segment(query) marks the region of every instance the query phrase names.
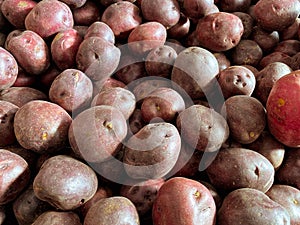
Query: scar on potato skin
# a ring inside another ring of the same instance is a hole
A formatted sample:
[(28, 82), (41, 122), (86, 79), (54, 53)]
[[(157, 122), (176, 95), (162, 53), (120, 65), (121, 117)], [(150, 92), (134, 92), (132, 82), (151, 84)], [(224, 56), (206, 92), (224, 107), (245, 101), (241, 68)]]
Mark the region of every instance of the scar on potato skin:
[(281, 107), (285, 105), (285, 100), (281, 98), (279, 98), (278, 101), (278, 107)]

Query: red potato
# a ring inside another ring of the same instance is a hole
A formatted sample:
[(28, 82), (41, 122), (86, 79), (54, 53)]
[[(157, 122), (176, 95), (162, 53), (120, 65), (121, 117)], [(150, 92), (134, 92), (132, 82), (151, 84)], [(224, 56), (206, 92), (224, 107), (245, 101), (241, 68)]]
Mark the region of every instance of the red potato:
[(153, 224), (158, 225), (171, 225), (169, 224), (183, 225), (187, 224), (192, 225), (214, 225), (216, 217), (216, 206), (213, 198), (210, 192), (204, 185), (199, 182), (186, 178), (180, 177), (176, 177), (170, 179), (165, 182), (159, 190), (153, 206), (152, 213)]
[(189, 34), (191, 24), (190, 19), (188, 17), (181, 13), (180, 16), (179, 21), (173, 26), (167, 30), (168, 36), (170, 38), (182, 38)]
[(84, 26), (89, 26), (93, 23), (100, 20), (101, 16), (100, 11), (98, 6), (95, 2), (91, 1), (86, 1), (86, 3), (82, 6), (78, 8), (73, 9), (72, 12), (74, 20), (74, 24)]
[(29, 74), (20, 67), (18, 67), (18, 75), (16, 80), (13, 85), (13, 87), (33, 87), (37, 80), (37, 77)]
[(115, 44), (115, 37), (113, 32), (111, 28), (105, 23), (103, 22), (97, 21), (93, 23), (88, 27), (88, 28), (85, 33), (84, 37), (85, 39), (89, 37), (96, 36), (96, 37), (100, 37), (112, 43), (113, 44)]
[(199, 19), (206, 15), (209, 10), (213, 7), (214, 3), (214, 1), (212, 0), (207, 0), (203, 1), (201, 0), (186, 0), (184, 1), (183, 2), (183, 7), (185, 11), (186, 16), (191, 17), (189, 18)]
[(233, 12), (234, 15), (238, 16), (241, 20), (243, 24), (244, 30), (242, 37), (242, 39), (247, 39), (251, 34), (253, 29), (254, 21), (253, 17), (247, 13), (245, 12)]
[(73, 29), (77, 30), (77, 31), (80, 35), (83, 39), (85, 35), (87, 30), (89, 27), (90, 26), (82, 25), (75, 25), (74, 24)]
[(280, 32), (280, 36), (281, 40), (284, 40), (297, 39), (298, 35), (299, 26), (300, 22), (300, 18), (297, 18), (293, 24), (282, 31)]
[[(47, 38), (56, 33), (66, 29), (72, 28), (74, 24), (72, 13), (69, 7), (64, 3), (60, 1), (56, 0), (44, 0), (39, 2), (38, 2), (36, 6), (30, 11), (26, 17), (25, 21), (25, 25), (26, 29), (31, 30), (38, 34), (43, 38)], [(50, 9), (51, 13), (48, 13)]]
[(136, 108), (129, 119), (129, 128), (132, 134), (135, 134), (146, 125), (145, 121), (143, 120), (141, 110), (138, 108)]
[(48, 91), (53, 81), (62, 71), (56, 67), (56, 66), (52, 64), (45, 72), (40, 75), (39, 74), (38, 81), (40, 85), (41, 83), (41, 85), (43, 89)]
[(153, 49), (164, 45), (165, 42), (167, 37), (167, 33), (166, 29), (161, 23), (157, 22), (147, 22), (140, 25), (139, 25), (131, 31), (128, 37), (128, 46), (129, 48), (134, 54), (142, 56), (146, 54)]
[(78, 50), (79, 46), (83, 40), (79, 33), (74, 29), (68, 29), (57, 33), (51, 43), (51, 47), (50, 47), (52, 59), (58, 68), (62, 70), (68, 69), (74, 67), (76, 63), (76, 54)]
[(1, 6), (1, 10), (3, 14), (6, 18), (12, 25), (18, 29), (24, 29), (25, 27), (25, 19), (28, 14), (34, 7), (37, 3), (37, 2), (30, 0), (4, 0)]
[(69, 6), (69, 7), (73, 9), (76, 8), (82, 7), (86, 2), (88, 0), (62, 0), (62, 2), (63, 2)]
[(251, 0), (220, 0), (220, 8), (222, 11), (229, 12), (246, 12), (250, 6), (252, 2)]
[(140, 15), (140, 11), (139, 7), (138, 7), (132, 3), (127, 1), (122, 1), (115, 3), (108, 6), (104, 11), (101, 18), (101, 21), (105, 23), (110, 26), (110, 27), (113, 31), (116, 38), (127, 38), (130, 32), (136, 27), (142, 23), (142, 19)]
[(30, 74), (34, 75), (38, 75), (46, 71), (50, 65), (50, 56), (49, 49), (45, 41), (38, 34), (34, 32), (29, 30), (24, 30), (26, 31), (21, 31), (12, 36), (7, 43), (7, 50), (11, 52), (14, 56), (19, 64), (24, 70)]
[(255, 41), (261, 48), (265, 53), (269, 53), (279, 42), (280, 36), (279, 38), (279, 33), (276, 31), (267, 31), (258, 26), (254, 26), (252, 30), (251, 37), (251, 39)]
[(0, 48), (0, 59), (1, 63), (0, 70), (0, 90), (6, 89), (12, 86), (16, 80), (18, 75), (18, 66), (17, 62), (15, 58), (10, 52), (5, 49), (1, 47)]
[(103, 91), (107, 90), (111, 88), (118, 87), (124, 88), (126, 85), (122, 82), (111, 77), (108, 78), (108, 79), (103, 82), (104, 81), (94, 81), (93, 84), (93, 98), (102, 91)]
[(267, 100), (266, 107), (267, 112), (268, 126), (270, 131), (275, 138), (285, 145), (291, 147), (300, 147), (300, 138), (299, 134), (300, 130), (300, 120), (299, 116), (300, 104), (300, 71), (296, 70), (282, 77), (276, 81), (271, 90), (269, 96)]
[(81, 225), (80, 219), (76, 213), (72, 212), (63, 212), (51, 211), (47, 211), (39, 216), (32, 224), (33, 225), (53, 225), (57, 224), (74, 225)]
[[(263, 57), (260, 62), (258, 66), (258, 68), (262, 69), (266, 67), (268, 65), (275, 62), (281, 62), (286, 64), (290, 66), (291, 68), (296, 70), (296, 68), (294, 68), (293, 61), (294, 59), (288, 55), (284, 53), (280, 52), (273, 52)], [(297, 57), (297, 53), (296, 55), (293, 57)], [(298, 64), (297, 65), (298, 67)]]
[(300, 41), (298, 40), (292, 39), (294, 40), (287, 40), (279, 42), (275, 48), (274, 47), (274, 51), (282, 52), (290, 56), (296, 55), (300, 50)]

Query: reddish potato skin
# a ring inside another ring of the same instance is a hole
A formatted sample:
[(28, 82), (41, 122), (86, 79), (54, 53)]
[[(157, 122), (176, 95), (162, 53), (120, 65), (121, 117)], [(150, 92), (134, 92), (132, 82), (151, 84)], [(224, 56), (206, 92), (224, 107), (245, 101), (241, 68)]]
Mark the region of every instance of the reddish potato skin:
[(299, 134), (300, 130), (300, 120), (299, 116), (300, 104), (300, 70), (296, 70), (282, 77), (276, 81), (271, 90), (266, 104), (268, 124), (269, 129), (272, 134), (278, 140), (285, 145), (291, 147), (300, 147), (300, 138)]
[(0, 48), (0, 59), (2, 62), (6, 62), (2, 65), (1, 64), (0, 73), (0, 90), (6, 89), (12, 86), (16, 80), (18, 75), (18, 66), (17, 62), (15, 58), (10, 52), (5, 49), (1, 47)]
[(69, 7), (75, 9), (73, 8), (78, 8), (83, 6), (86, 2), (86, 0), (65, 0), (61, 1), (63, 2), (69, 6)]
[(190, 19), (188, 17), (181, 13), (180, 16), (178, 23), (173, 26), (167, 30), (168, 36), (170, 38), (182, 38), (186, 36), (189, 33), (191, 24)]
[(76, 8), (72, 10), (74, 20), (74, 24), (84, 26), (89, 26), (93, 23), (100, 20), (101, 16), (100, 11), (98, 6), (95, 2), (91, 1), (86, 1), (86, 2), (82, 7)]
[(0, 149), (0, 166), (1, 170), (0, 181), (1, 185), (0, 190), (0, 206), (8, 203), (13, 201), (21, 192), (25, 188), (29, 182), (30, 178), (30, 171), (27, 162), (20, 156), (16, 154), (4, 149)]
[(252, 30), (251, 37), (251, 39), (255, 41), (261, 48), (265, 53), (270, 53), (271, 50), (278, 44), (280, 39), (279, 34), (277, 31), (267, 31), (258, 26), (254, 26)]
[(80, 219), (77, 214), (76, 214), (73, 212), (63, 212), (51, 211), (47, 211), (39, 216), (32, 224), (33, 225), (53, 225), (57, 224), (72, 225), (81, 225)]
[(189, 18), (199, 19), (206, 15), (213, 6), (214, 5), (214, 1), (212, 0), (204, 0), (206, 1), (198, 0), (187, 0), (183, 1), (183, 7), (185, 11), (186, 16), (191, 17)]
[(146, 125), (146, 124), (142, 117), (141, 109), (137, 108), (136, 108), (129, 119), (129, 128), (132, 134), (134, 134), (136, 133)]
[(43, 153), (48, 152), (57, 151), (64, 147), (67, 142), (68, 136), (68, 130), (71, 123), (72, 119), (68, 113), (62, 108), (56, 104), (47, 101), (41, 100), (34, 100), (29, 102), (24, 105), (16, 112), (14, 120), (14, 130), (17, 140), (22, 147), (29, 149), (38, 153)]
[(274, 181), (274, 177), (275, 171), (271, 163), (263, 156), (255, 151), (243, 148), (227, 148), (219, 152), (214, 161), (210, 164), (206, 170), (212, 185), (216, 188), (220, 190), (224, 190), (226, 192), (241, 188), (251, 188), (259, 190), (266, 193), (272, 185)]
[(86, 31), (85, 36), (84, 34), (84, 39), (94, 36), (103, 38), (104, 39), (113, 44), (115, 44), (115, 38), (114, 34), (112, 30), (108, 25), (103, 22), (99, 21), (96, 21), (90, 25)]
[(38, 75), (46, 71), (50, 65), (50, 56), (49, 49), (44, 40), (36, 33), (30, 30), (25, 30), (16, 35), (11, 37), (7, 44), (7, 50), (11, 52), (14, 56), (19, 64), (24, 70), (30, 74), (34, 75)]
[(3, 14), (10, 23), (18, 29), (24, 29), (25, 27), (25, 22), (24, 22), (27, 15), (34, 7), (37, 3), (35, 1), (29, 0), (10, 0), (6, 1), (3, 1), (3, 2), (0, 8)]
[(300, 223), (300, 204), (299, 206), (300, 198), (300, 190), (296, 188), (287, 185), (283, 185), (277, 184), (278, 185), (273, 185), (266, 194), (267, 195), (274, 201), (278, 203), (284, 207), (288, 212), (290, 216), (291, 224), (292, 225), (299, 225)]
[(141, 8), (144, 19), (148, 21), (156, 21), (160, 23), (166, 27), (166, 29), (167, 29), (175, 25), (179, 21), (180, 17), (180, 8), (179, 4), (177, 0), (143, 0), (141, 4)]
[(238, 44), (240, 40), (244, 30), (242, 22), (240, 18), (233, 14), (228, 13), (224, 12), (218, 12), (212, 13), (207, 15), (202, 19), (198, 22), (196, 30), (196, 36), (201, 45), (206, 48), (210, 50), (218, 52), (222, 51), (226, 51), (233, 48)]
[[(35, 7), (29, 12), (25, 19), (25, 25), (26, 29), (31, 30), (38, 34), (43, 38), (46, 38), (54, 34), (63, 30), (72, 28), (74, 24), (73, 16), (71, 11), (69, 7), (64, 3), (60, 1), (56, 0), (45, 0), (37, 3)], [(51, 8), (51, 13), (48, 12)]]
[(152, 213), (153, 225), (158, 225), (211, 225), (215, 224), (216, 206), (213, 198), (211, 194), (207, 188), (203, 185), (197, 181), (186, 178), (180, 177), (175, 177), (166, 181), (159, 190), (153, 206)]
[[(273, 52), (267, 55), (262, 58), (259, 64), (259, 68), (262, 69), (271, 63), (277, 62), (281, 62), (286, 64), (290, 66), (292, 69), (296, 70), (298, 69), (294, 68), (292, 64), (289, 63), (291, 63), (293, 58), (286, 54), (281, 52)], [(297, 55), (298, 54), (294, 55), (297, 56)]]
[(56, 155), (46, 160), (35, 177), (33, 183), (33, 189), (35, 194), (40, 200), (48, 202), (51, 205), (57, 208), (65, 211), (70, 210), (74, 210), (93, 197), (97, 190), (98, 186), (98, 180), (94, 171), (87, 165), (69, 156), (63, 155)]
[(218, 213), (217, 220), (219, 225), (237, 225), (244, 224), (253, 225), (257, 224), (274, 225), (290, 225), (290, 217), (286, 209), (281, 206), (281, 205), (270, 199), (267, 195), (260, 191), (254, 189), (248, 188), (243, 188), (234, 191), (229, 194), (225, 197), (222, 205)]
[(245, 12), (241, 12), (237, 11), (232, 13), (237, 16), (241, 19), (241, 20), (243, 24), (244, 31), (243, 32), (242, 39), (248, 39), (251, 34), (253, 29), (254, 23), (254, 18), (247, 13)]
[(16, 112), (19, 108), (19, 107), (9, 102), (3, 101), (0, 100), (0, 130), (1, 136), (0, 143), (0, 147), (6, 146), (14, 143), (16, 140), (14, 132), (13, 123), (14, 117)]
[(147, 53), (153, 49), (164, 45), (165, 42), (167, 37), (167, 33), (166, 29), (161, 23), (157, 22), (146, 22), (140, 25), (139, 25), (131, 31), (128, 37), (128, 42), (129, 46), (128, 46), (133, 53), (139, 55), (143, 55)]
[(56, 35), (51, 43), (51, 48), (50, 46), (51, 54), (52, 58), (54, 62), (59, 69), (63, 70), (74, 67), (76, 63), (76, 54), (78, 50), (79, 46), (83, 40), (79, 33), (74, 29), (69, 29), (60, 32), (56, 34)]
[(105, 198), (100, 200), (91, 207), (86, 216), (84, 220), (84, 225), (89, 225), (108, 224), (131, 225), (139, 225), (140, 223), (138, 213), (133, 203), (128, 199), (124, 197), (118, 196), (113, 196), (115, 197)]

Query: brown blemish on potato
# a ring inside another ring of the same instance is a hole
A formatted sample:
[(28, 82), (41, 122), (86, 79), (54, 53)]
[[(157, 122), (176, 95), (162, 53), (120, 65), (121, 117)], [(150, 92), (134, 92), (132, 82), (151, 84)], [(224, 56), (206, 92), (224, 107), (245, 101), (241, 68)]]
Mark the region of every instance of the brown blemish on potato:
[(293, 202), (296, 206), (297, 205), (300, 203), (295, 199), (294, 198)]
[(281, 98), (279, 98), (278, 101), (278, 107), (281, 107), (285, 105), (285, 100)]
[(194, 194), (195, 197), (198, 198), (202, 195), (201, 194), (197, 189), (196, 192)]
[(251, 138), (255, 137), (255, 132), (250, 132), (249, 135)]
[(106, 128), (111, 129), (113, 128), (113, 124), (111, 122), (105, 121), (104, 120), (103, 124)]

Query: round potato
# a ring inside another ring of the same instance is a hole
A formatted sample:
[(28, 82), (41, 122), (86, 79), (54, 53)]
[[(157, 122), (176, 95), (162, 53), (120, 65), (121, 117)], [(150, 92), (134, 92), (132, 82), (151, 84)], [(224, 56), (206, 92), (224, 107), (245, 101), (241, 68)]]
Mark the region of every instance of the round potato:
[(88, 28), (85, 33), (84, 38), (85, 39), (89, 37), (94, 37), (92, 36), (99, 37), (100, 37), (112, 43), (113, 44), (115, 44), (115, 37), (113, 32), (111, 28), (105, 23), (100, 21), (95, 21), (97, 22), (92, 23)]
[(74, 225), (81, 225), (80, 219), (76, 213), (72, 212), (63, 212), (51, 211), (47, 211), (39, 216), (32, 224), (33, 225), (53, 225), (57, 224)]
[(98, 4), (95, 3), (97, 2), (91, 1), (86, 1), (84, 5), (78, 8), (73, 9), (72, 12), (74, 20), (74, 24), (81, 26), (90, 26), (91, 24), (100, 20), (101, 16)]
[(5, 49), (1, 47), (0, 48), (0, 59), (3, 63), (0, 68), (0, 90), (6, 89), (12, 86), (15, 82), (17, 78), (18, 74), (18, 64), (15, 58), (10, 52)]

